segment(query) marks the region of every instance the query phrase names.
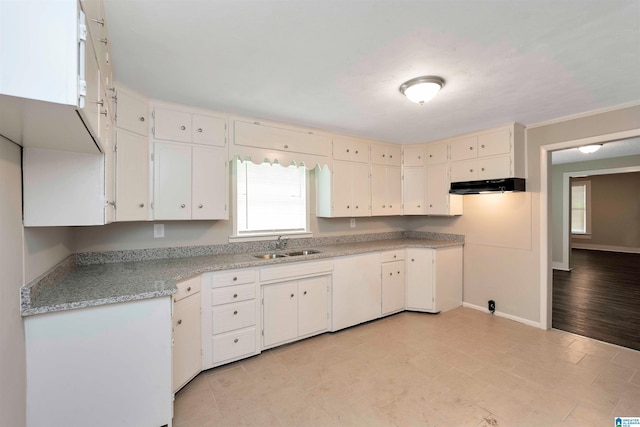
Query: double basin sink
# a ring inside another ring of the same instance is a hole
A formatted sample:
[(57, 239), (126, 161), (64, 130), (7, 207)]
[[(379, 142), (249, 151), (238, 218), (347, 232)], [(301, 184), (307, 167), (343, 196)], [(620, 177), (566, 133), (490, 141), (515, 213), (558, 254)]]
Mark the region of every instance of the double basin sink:
[(310, 255), (320, 253), (322, 252), (320, 250), (312, 249), (307, 249), (303, 250), (299, 250), (283, 253), (269, 253), (254, 255), (254, 257), (262, 259), (274, 259), (286, 257), (290, 257)]

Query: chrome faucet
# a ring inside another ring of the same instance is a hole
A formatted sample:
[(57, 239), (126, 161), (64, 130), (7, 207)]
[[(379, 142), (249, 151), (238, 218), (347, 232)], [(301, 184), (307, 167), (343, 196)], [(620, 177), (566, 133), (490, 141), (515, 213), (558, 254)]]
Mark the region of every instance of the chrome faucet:
[(282, 239), (282, 236), (279, 236), (276, 241), (275, 244), (276, 250), (280, 250), (285, 249), (288, 243), (288, 239)]

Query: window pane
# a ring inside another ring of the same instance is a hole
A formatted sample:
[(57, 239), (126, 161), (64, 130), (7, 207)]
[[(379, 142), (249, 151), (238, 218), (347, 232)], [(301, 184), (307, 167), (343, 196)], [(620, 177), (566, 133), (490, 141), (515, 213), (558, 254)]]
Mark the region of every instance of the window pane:
[(586, 206), (586, 184), (579, 184), (571, 186), (572, 195), (571, 204), (572, 202), (571, 217), (571, 233), (582, 234), (587, 233), (586, 226), (587, 223), (586, 218), (587, 213)]
[(272, 165), (265, 163), (258, 165), (248, 161), (243, 163), (237, 162), (237, 179), (238, 233), (250, 233), (276, 231), (306, 231), (306, 170), (302, 167), (283, 167), (277, 164)]

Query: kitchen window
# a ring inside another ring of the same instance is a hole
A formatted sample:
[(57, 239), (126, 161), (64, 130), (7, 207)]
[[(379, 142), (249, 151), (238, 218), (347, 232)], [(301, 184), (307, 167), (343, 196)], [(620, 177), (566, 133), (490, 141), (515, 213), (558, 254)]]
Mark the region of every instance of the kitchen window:
[(589, 238), (591, 234), (591, 194), (590, 181), (586, 180), (572, 180), (571, 185), (571, 232), (574, 237), (580, 237)]
[(308, 173), (304, 166), (299, 167), (293, 166), (284, 167), (276, 163), (272, 165), (268, 163), (256, 164), (250, 161), (242, 162), (237, 159), (234, 163), (235, 191), (235, 213), (234, 238), (266, 236), (309, 233), (308, 217), (307, 177)]

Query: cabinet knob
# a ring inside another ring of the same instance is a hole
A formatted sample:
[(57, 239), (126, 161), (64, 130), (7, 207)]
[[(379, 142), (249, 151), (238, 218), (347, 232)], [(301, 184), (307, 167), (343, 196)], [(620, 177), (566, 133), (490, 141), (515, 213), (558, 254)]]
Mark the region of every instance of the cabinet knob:
[(382, 156), (383, 158), (386, 157), (384, 153)]
[(140, 208), (144, 208), (145, 204), (144, 203), (140, 203), (139, 206)]
[(288, 145), (284, 145), (284, 149), (288, 149), (290, 147)]
[(485, 148), (485, 145), (483, 144), (482, 143), (481, 148)]
[(106, 110), (102, 111), (100, 111), (100, 114), (105, 116), (105, 118), (108, 114), (108, 111)]
[(238, 313), (238, 311), (236, 310), (232, 313), (235, 315), (239, 314)]
[(177, 322), (178, 326), (179, 325), (183, 322), (182, 321), (180, 318)]
[(391, 208), (394, 206), (390, 205), (388, 206)]
[(469, 149), (472, 150), (473, 150), (473, 146), (470, 146)]
[(482, 169), (481, 167), (481, 171), (485, 171), (485, 170), (484, 166)]
[(400, 271), (397, 271), (398, 276), (400, 273)]
[(236, 294), (233, 295), (233, 298), (237, 298), (238, 296), (237, 292)]
[(392, 273), (389, 273), (390, 276), (392, 276)]
[(239, 279), (237, 277), (232, 277), (234, 278), (231, 280), (236, 281)]
[(421, 208), (421, 205), (417, 205), (418, 208)]
[(411, 259), (412, 262), (414, 262), (414, 259)]
[(418, 159), (421, 159), (421, 156), (418, 156)]
[(381, 206), (384, 208), (387, 206), (385, 205)]
[(234, 338), (234, 343), (238, 343), (239, 339), (237, 337), (235, 340)]
[(391, 156), (390, 154), (390, 158), (393, 158), (392, 154)]
[(348, 153), (351, 151), (348, 149), (346, 149), (346, 152)]
[(307, 291), (304, 291), (303, 295), (307, 295)]
[(184, 130), (182, 131), (186, 130), (186, 128), (184, 125), (180, 127), (180, 130)]
[(358, 205), (357, 206), (356, 204), (355, 209), (358, 209)]
[(397, 255), (394, 255), (393, 258), (396, 259), (397, 257)]
[(181, 204), (180, 206), (181, 208), (185, 208), (187, 206), (185, 204)]
[(434, 155), (430, 154), (429, 157), (432, 158), (433, 156)]
[(432, 205), (432, 204), (430, 204), (429, 206), (431, 209)]
[(294, 296), (293, 292), (291, 295), (290, 293), (290, 297), (293, 298)]
[(360, 152), (357, 150), (356, 149), (355, 154), (358, 154)]
[(198, 208), (202, 209), (200, 208), (203, 208), (203, 204), (199, 204), (198, 207)]
[(104, 39), (101, 39), (98, 41), (106, 45), (108, 44), (108, 42), (107, 38), (102, 38)]
[(192, 288), (190, 287), (189, 286), (186, 290), (188, 291), (186, 292), (190, 292)]
[(202, 128), (198, 128), (197, 131), (197, 132), (202, 133), (203, 131), (203, 129)]
[(350, 207), (350, 205), (347, 205), (347, 209), (351, 208)]
[(140, 118), (139, 116), (139, 121), (144, 122), (145, 121), (145, 117), (141, 116)]
[(475, 170), (471, 169), (470, 168), (470, 172), (473, 172)]

